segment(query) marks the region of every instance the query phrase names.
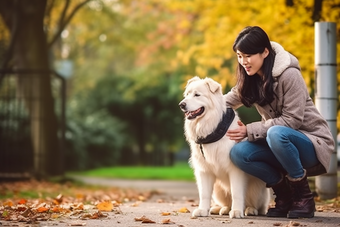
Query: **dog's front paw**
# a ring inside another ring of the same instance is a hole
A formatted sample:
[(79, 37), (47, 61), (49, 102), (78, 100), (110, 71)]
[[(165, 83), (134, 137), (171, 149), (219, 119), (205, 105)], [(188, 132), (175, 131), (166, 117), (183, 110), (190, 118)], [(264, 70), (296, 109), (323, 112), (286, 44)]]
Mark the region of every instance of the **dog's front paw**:
[(226, 206), (225, 206), (221, 208), (219, 212), (219, 215), (228, 215), (230, 211), (230, 207)]
[(218, 215), (221, 209), (221, 207), (219, 206), (213, 206), (212, 208), (211, 206), (209, 213), (214, 215)]
[(238, 210), (231, 210), (229, 213), (229, 217), (232, 218), (244, 218), (244, 215), (242, 211)]
[(222, 216), (223, 215), (228, 215), (230, 210), (231, 209), (227, 206), (219, 207), (221, 206), (215, 206), (210, 209), (210, 214), (217, 214)]
[(257, 216), (258, 214), (258, 210), (253, 207), (247, 207), (245, 211), (245, 215), (248, 216)]
[(192, 214), (192, 217), (204, 217), (209, 215), (209, 209), (204, 209), (198, 208), (194, 210)]

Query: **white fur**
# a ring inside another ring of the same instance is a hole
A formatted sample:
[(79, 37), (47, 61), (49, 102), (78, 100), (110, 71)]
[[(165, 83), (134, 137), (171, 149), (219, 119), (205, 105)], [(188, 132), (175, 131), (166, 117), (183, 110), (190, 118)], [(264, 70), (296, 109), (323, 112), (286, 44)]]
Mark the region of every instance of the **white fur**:
[[(199, 193), (199, 207), (193, 211), (192, 216), (196, 217), (201, 216), (207, 216), (211, 213), (220, 215), (229, 214), (230, 218), (242, 218), (246, 215), (265, 215), (269, 204), (269, 189), (267, 189), (264, 182), (259, 179), (247, 174), (235, 166), (231, 161), (229, 157), (230, 148), (236, 143), (225, 136), (217, 142), (202, 145), (203, 147), (204, 157), (201, 152), (199, 145), (194, 142), (199, 137), (205, 137), (213, 131), (220, 121), (226, 109), (226, 104), (223, 98), (221, 85), (209, 78), (202, 79), (195, 77), (188, 81), (184, 94), (184, 98), (181, 102), (183, 111), (194, 111), (202, 107), (206, 108), (204, 113), (193, 120), (185, 119), (185, 135), (191, 149), (191, 155), (190, 162), (193, 168)], [(236, 115), (230, 128), (238, 127), (237, 122), (240, 118)], [(211, 208), (211, 198), (216, 205)]]

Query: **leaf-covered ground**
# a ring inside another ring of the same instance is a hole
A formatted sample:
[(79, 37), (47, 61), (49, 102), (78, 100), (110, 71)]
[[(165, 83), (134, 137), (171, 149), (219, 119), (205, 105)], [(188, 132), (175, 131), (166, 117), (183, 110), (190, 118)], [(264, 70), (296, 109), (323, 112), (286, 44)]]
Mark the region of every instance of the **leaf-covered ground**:
[(71, 183), (60, 184), (43, 181), (28, 181), (5, 183), (0, 184), (0, 220), (32, 223), (54, 219), (58, 219), (66, 217), (77, 217), (80, 219), (97, 219), (106, 217), (105, 212), (113, 212), (120, 213), (120, 205), (125, 202), (138, 201), (144, 201), (151, 197), (153, 192), (141, 192), (129, 189), (99, 187), (81, 186)]

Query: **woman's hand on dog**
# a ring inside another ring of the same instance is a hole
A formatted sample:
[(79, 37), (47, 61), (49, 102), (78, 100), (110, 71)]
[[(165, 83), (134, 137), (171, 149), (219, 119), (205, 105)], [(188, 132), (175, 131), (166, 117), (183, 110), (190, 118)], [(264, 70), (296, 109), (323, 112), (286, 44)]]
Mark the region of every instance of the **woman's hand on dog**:
[(229, 137), (230, 140), (234, 140), (235, 142), (239, 142), (243, 140), (243, 139), (247, 137), (247, 129), (245, 125), (239, 120), (237, 123), (238, 123), (239, 127), (236, 129), (231, 129), (227, 131), (226, 136)]

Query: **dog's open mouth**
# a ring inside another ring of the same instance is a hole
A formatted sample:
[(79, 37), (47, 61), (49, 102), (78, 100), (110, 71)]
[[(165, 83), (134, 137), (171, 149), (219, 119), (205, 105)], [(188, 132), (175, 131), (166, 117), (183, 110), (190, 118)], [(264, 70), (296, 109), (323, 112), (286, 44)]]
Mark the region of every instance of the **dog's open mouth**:
[(191, 120), (194, 119), (199, 116), (204, 112), (204, 107), (202, 107), (194, 111), (189, 111), (185, 112), (185, 117), (186, 115), (187, 119)]

